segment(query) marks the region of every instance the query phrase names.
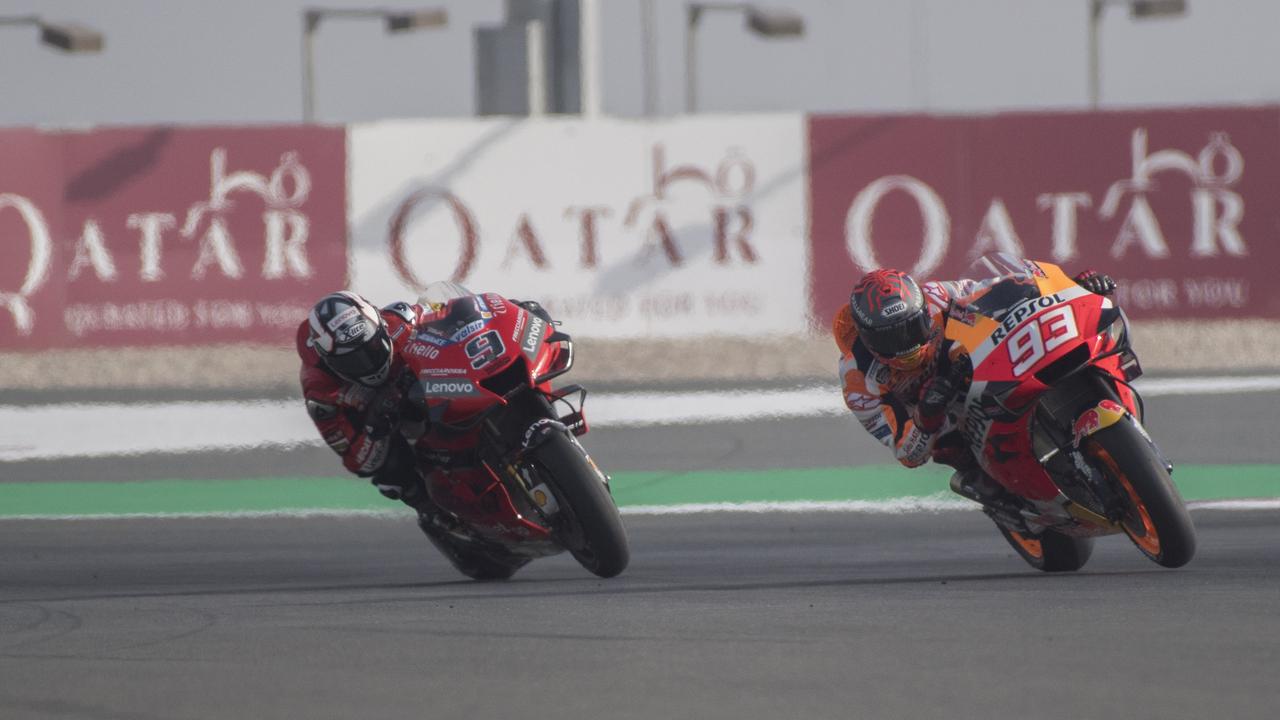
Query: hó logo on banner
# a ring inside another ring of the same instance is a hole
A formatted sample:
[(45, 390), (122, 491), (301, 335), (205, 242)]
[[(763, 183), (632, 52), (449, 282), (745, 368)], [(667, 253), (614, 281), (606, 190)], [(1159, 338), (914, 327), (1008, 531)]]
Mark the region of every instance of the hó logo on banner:
[[(1135, 247), (1153, 259), (1170, 257), (1169, 243), (1147, 197), (1158, 189), (1153, 177), (1160, 172), (1180, 172), (1191, 180), (1192, 239), (1188, 252), (1193, 259), (1220, 256), (1246, 257), (1249, 251), (1239, 230), (1246, 209), (1242, 197), (1232, 189), (1244, 174), (1244, 158), (1225, 133), (1214, 133), (1195, 157), (1181, 150), (1164, 149), (1149, 154), (1146, 128), (1136, 128), (1131, 135), (1132, 176), (1111, 183), (1097, 208), (1097, 218), (1106, 222), (1120, 216), (1126, 198), (1129, 202), (1108, 253), (1119, 260)], [(909, 175), (888, 175), (871, 182), (855, 196), (847, 212), (845, 226), (846, 247), (853, 261), (864, 270), (879, 269), (871, 235), (872, 221), (878, 205), (890, 192), (904, 192), (917, 204), (924, 228), (920, 255), (910, 271), (927, 277), (943, 262), (951, 241), (951, 222), (946, 203), (930, 185)], [(1084, 192), (1053, 192), (1037, 195), (1037, 209), (1052, 211), (1052, 259), (1063, 262), (1078, 258), (1077, 219), (1081, 211), (1093, 207), (1093, 197)], [(999, 250), (1025, 256), (1024, 248), (1003, 198), (992, 197), (968, 253), (973, 257)]]
[[(567, 205), (563, 210), (563, 217), (577, 223), (578, 269), (598, 270), (602, 262), (601, 227), (615, 217), (614, 230), (622, 234), (640, 234), (643, 249), (636, 259), (643, 262), (655, 257), (675, 268), (689, 261), (684, 244), (690, 239), (678, 236), (665, 204), (674, 185), (687, 183), (705, 189), (711, 197), (705, 209), (711, 228), (711, 260), (715, 265), (730, 266), (735, 256), (744, 264), (755, 265), (761, 258), (751, 238), (756, 219), (747, 201), (754, 189), (756, 170), (753, 161), (736, 151), (730, 151), (715, 168), (705, 169), (689, 164), (667, 167), (664, 145), (652, 147), (652, 187), (620, 207)], [(465, 200), (448, 189), (426, 188), (412, 194), (399, 205), (392, 218), (387, 245), (395, 271), (407, 286), (421, 292), (425, 285), (407, 258), (406, 238), (417, 211), (425, 206), (443, 202), (457, 231), (456, 241), (460, 246), (449, 280), (463, 283), (474, 270), (482, 239), (474, 214)], [(518, 213), (514, 228), (510, 228), (502, 267), (508, 267), (516, 257), (522, 257), (538, 271), (552, 267), (543, 243), (544, 233), (534, 227), (527, 209)]]
[[(308, 279), (314, 274), (306, 250), (310, 227), (308, 216), (300, 210), (311, 192), (311, 176), (295, 152), (285, 152), (270, 176), (250, 171), (227, 172), (227, 150), (219, 146), (210, 154), (210, 197), (189, 205), (179, 228), (177, 214), (164, 212), (136, 212), (127, 216), (125, 227), (136, 232), (139, 262), (138, 281), (152, 284), (166, 277), (163, 248), (166, 233), (176, 229), (180, 240), (198, 242), (198, 255), (191, 267), (180, 269), (195, 281), (215, 272), (233, 280), (244, 278), (246, 271), (227, 222), (234, 205), (231, 196), (235, 193), (251, 193), (267, 204), (262, 216), (265, 254), (259, 277), (267, 280)], [(30, 243), (30, 259), (24, 280), (16, 291), (0, 291), (0, 307), (12, 315), (19, 335), (31, 335), (37, 321), (28, 300), (49, 281), (54, 271), (53, 239), (44, 214), (35, 203), (21, 194), (0, 193), (0, 212), (12, 208), (25, 226)], [(101, 283), (114, 283), (122, 279), (105, 233), (99, 221), (91, 215), (85, 219), (64, 278), (72, 282), (89, 270)]]

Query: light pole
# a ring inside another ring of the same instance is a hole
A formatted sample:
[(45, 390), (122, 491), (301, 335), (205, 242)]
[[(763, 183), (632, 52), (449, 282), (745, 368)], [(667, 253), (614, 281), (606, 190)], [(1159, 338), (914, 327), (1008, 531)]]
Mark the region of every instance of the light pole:
[(37, 27), (40, 31), (42, 43), (67, 53), (99, 53), (104, 47), (104, 38), (101, 33), (77, 23), (54, 23), (44, 21), (40, 16), (29, 15), (27, 16), (0, 16), (0, 26), (19, 26), (24, 25)]
[(1176, 17), (1184, 15), (1187, 9), (1187, 0), (1090, 0), (1089, 15), (1088, 51), (1089, 57), (1089, 88), (1090, 106), (1095, 109), (1099, 106), (1101, 81), (1099, 39), (1101, 24), (1106, 7), (1113, 5), (1123, 5), (1129, 7), (1131, 17), (1137, 20), (1166, 17)]
[(384, 21), (387, 33), (397, 33), (429, 28), (444, 27), (447, 23), (447, 11), (443, 9), (401, 10), (375, 9), (310, 8), (303, 11), (303, 68), (303, 120), (308, 123), (314, 121), (314, 35), (321, 21), (327, 17), (351, 19), (379, 19)]
[(804, 35), (804, 18), (788, 10), (759, 7), (749, 3), (689, 3), (687, 8), (686, 53), (686, 113), (693, 114), (697, 111), (696, 33), (702, 14), (711, 11), (728, 11), (744, 13), (746, 26), (753, 33), (767, 38), (798, 37)]

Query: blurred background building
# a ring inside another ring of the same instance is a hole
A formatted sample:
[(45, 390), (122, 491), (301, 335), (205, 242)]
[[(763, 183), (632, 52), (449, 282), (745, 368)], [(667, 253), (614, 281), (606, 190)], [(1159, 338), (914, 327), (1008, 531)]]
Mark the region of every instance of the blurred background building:
[[(287, 123), (304, 119), (306, 11), (346, 11), (326, 15), (312, 25), (314, 119), (336, 124), (392, 117), (460, 117), (518, 106), (526, 19), (547, 19), (548, 111), (574, 107), (576, 37), (568, 32), (579, 4), (528, 0), (334, 0), (222, 0), (2, 0), (0, 15), (74, 22), (101, 32), (104, 47), (96, 54), (64, 53), (40, 43), (37, 30), (12, 24), (0, 27), (0, 125)], [(1184, 3), (1185, 13), (1161, 18), (1162, 0), (778, 0), (762, 4), (803, 17), (803, 37), (770, 38), (752, 30), (743, 11), (709, 12), (725, 3), (702, 3), (693, 50), (699, 111), (962, 112), (1028, 108), (1077, 109), (1091, 106), (1090, 27), (1096, 28), (1099, 107), (1261, 103), (1280, 101), (1280, 48), (1271, 39), (1280, 22), (1280, 3), (1270, 0), (1214, 0)], [(680, 115), (688, 106), (690, 5), (687, 0), (596, 0), (583, 6), (598, 15), (599, 49), (599, 106), (607, 115)], [(447, 22), (411, 31), (413, 13), (443, 11)], [(399, 15), (400, 27), (391, 27), (388, 15)]]

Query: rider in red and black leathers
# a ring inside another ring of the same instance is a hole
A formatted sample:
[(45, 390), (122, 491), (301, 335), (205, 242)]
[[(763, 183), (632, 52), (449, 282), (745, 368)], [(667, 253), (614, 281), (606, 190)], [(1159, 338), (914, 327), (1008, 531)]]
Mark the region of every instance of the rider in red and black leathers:
[(432, 507), (415, 467), (415, 457), (407, 441), (396, 431), (404, 404), (404, 362), (399, 353), (430, 312), (421, 306), (398, 302), (379, 310), (363, 298), (347, 291), (325, 296), (297, 330), (297, 351), (302, 361), (301, 378), (306, 409), (327, 445), (342, 457), (343, 465), (351, 472), (370, 479), (386, 497), (403, 501), (423, 513)]

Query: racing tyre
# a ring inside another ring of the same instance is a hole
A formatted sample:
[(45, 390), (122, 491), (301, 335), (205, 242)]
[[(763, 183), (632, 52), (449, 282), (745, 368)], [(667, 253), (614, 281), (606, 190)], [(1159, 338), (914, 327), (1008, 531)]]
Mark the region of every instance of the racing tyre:
[(1174, 568), (1184, 565), (1194, 557), (1196, 543), (1193, 525), (1185, 504), (1176, 488), (1164, 463), (1133, 419), (1128, 417), (1091, 435), (1085, 452), (1122, 491), (1122, 496), (1128, 500), (1125, 514), (1121, 521), (1125, 532), (1142, 553), (1159, 565)]
[(460, 539), (444, 533), (425, 524), (424, 519), (419, 517), (419, 526), (430, 541), (455, 568), (464, 575), (475, 580), (484, 581), (506, 580), (511, 578), (515, 572), (530, 561), (525, 558), (499, 558)]
[(1049, 529), (1037, 537), (1009, 529), (997, 522), (997, 526), (1003, 536), (1018, 554), (1033, 568), (1046, 572), (1070, 572), (1079, 570), (1090, 558), (1093, 547), (1093, 539), (1070, 537)]
[(543, 471), (543, 478), (551, 487), (560, 507), (556, 528), (558, 538), (582, 566), (597, 576), (608, 578), (620, 574), (629, 564), (629, 547), (619, 514), (608, 488), (607, 479), (588, 457), (584, 450), (567, 433), (557, 432), (549, 435), (532, 453), (533, 460)]

